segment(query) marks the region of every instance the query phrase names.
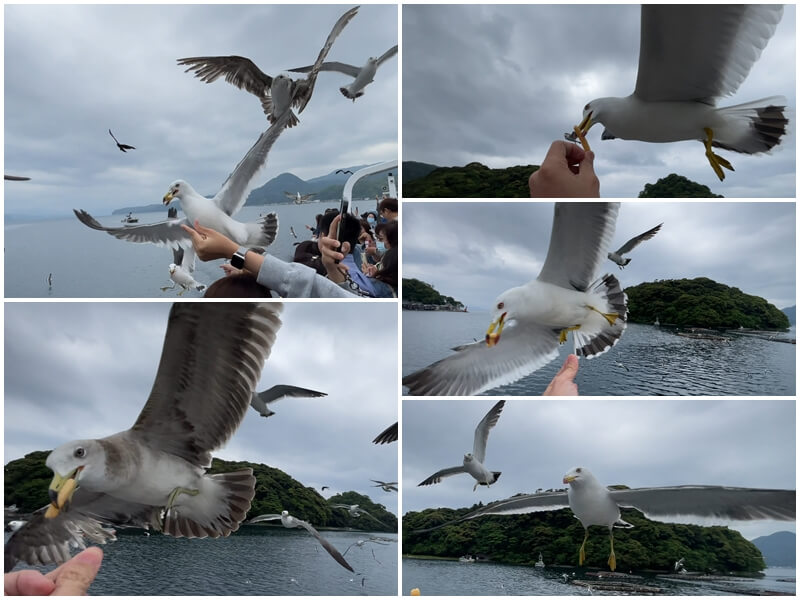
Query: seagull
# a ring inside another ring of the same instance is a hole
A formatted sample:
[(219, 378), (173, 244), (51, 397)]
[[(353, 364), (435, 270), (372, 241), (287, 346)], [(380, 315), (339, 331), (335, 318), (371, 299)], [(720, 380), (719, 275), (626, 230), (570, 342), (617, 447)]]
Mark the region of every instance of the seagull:
[[(354, 81), (349, 85), (340, 88), (340, 91), (346, 98), (354, 100), (364, 95), (364, 88), (370, 83), (374, 81), (374, 77), (379, 66), (387, 60), (397, 54), (399, 46), (395, 45), (378, 58), (370, 56), (365, 65), (359, 68), (355, 66), (339, 62), (325, 62), (319, 67), (319, 71), (333, 71), (342, 73), (354, 78)], [(307, 73), (311, 71), (315, 66), (309, 66), (292, 69), (289, 70), (293, 72)]]
[(136, 148), (130, 145), (124, 144), (122, 144), (118, 141), (109, 128), (108, 132), (114, 140), (116, 144), (120, 151), (125, 152), (127, 152), (127, 150), (131, 150), (136, 149)]
[(11, 520), (6, 524), (5, 529), (6, 531), (15, 532), (23, 527), (27, 521), (23, 520)]
[[(641, 38), (636, 88), (630, 96), (623, 98), (601, 98), (590, 101), (584, 108), (582, 121), (575, 129), (583, 137), (596, 122), (606, 126), (601, 139), (617, 138), (659, 143), (696, 139), (704, 144), (706, 157), (721, 182), (725, 177), (722, 168), (734, 171), (729, 161), (713, 152), (712, 146), (746, 154), (767, 152), (780, 143), (788, 123), (785, 98), (774, 97), (723, 108), (715, 107), (720, 98), (736, 92), (774, 33), (783, 13), (782, 5), (692, 5), (658, 5), (644, 4), (641, 8)], [(568, 139), (574, 140), (577, 135), (569, 134)]]
[(627, 299), (617, 279), (609, 273), (597, 279), (597, 272), (607, 257), (609, 245), (614, 235), (619, 203), (556, 203), (548, 253), (538, 278), (521, 286), (507, 290), (498, 297), (492, 309), (491, 322), (484, 340), (459, 347), (459, 351), (402, 379), (410, 395), (443, 395), (454, 396), (475, 395), (503, 384), (510, 383), (546, 365), (557, 357), (559, 344), (564, 343), (569, 332), (573, 332), (574, 350), (577, 355), (590, 358), (604, 353), (617, 343), (626, 328)]
[(374, 520), (377, 524), (384, 525), (379, 520), (364, 509), (360, 508), (358, 504), (352, 505), (337, 504), (333, 504), (331, 508), (338, 508), (342, 509), (347, 510), (350, 516), (357, 518), (362, 517), (360, 516), (365, 515)]
[(321, 491), (323, 491), (327, 489), (330, 489), (329, 486), (322, 486), (321, 489)]
[(464, 455), (462, 466), (448, 468), (438, 471), (417, 485), (424, 486), (439, 483), (443, 478), (463, 473), (469, 473), (476, 481), (473, 491), (477, 489), (478, 485), (484, 485), (489, 486), (497, 481), (502, 472), (489, 471), (484, 465), (486, 449), (489, 432), (496, 424), (504, 406), (506, 400), (499, 400), (487, 413), (479, 423), (475, 431), (474, 437), (473, 452)]
[(84, 538), (99, 544), (115, 539), (114, 532), (102, 525), (131, 526), (156, 530), (175, 537), (204, 538), (226, 536), (238, 529), (251, 505), (256, 480), (249, 468), (227, 473), (207, 474), (212, 451), (221, 447), (235, 433), (248, 408), (249, 402), (281, 325), (281, 303), (205, 303), (183, 302), (174, 304), (170, 312), (161, 359), (150, 396), (132, 428), (101, 439), (72, 441), (57, 447), (45, 461), (54, 474), (49, 490), (51, 504), (34, 513), (29, 522), (12, 536), (5, 546), (5, 572), (10, 571), (19, 560), (34, 565), (65, 562), (70, 556), (70, 545), (85, 548)]
[(375, 438), (372, 443), (377, 444), (384, 444), (394, 442), (398, 440), (398, 423), (396, 422), (388, 427)]
[(53, 276), (50, 272), (47, 278), (47, 281), (49, 288), (52, 288)]
[(316, 195), (316, 193), (302, 194), (302, 196), (299, 192), (293, 193), (286, 191), (284, 191), (285, 196), (296, 204), (303, 204), (308, 203), (308, 201)]
[(381, 487), (383, 491), (388, 492), (393, 492), (391, 491), (397, 492), (398, 490), (397, 486), (397, 482), (384, 482), (376, 480), (369, 480), (375, 482), (373, 483), (377, 484), (371, 487)]
[(241, 246), (267, 247), (274, 241), (278, 230), (278, 216), (272, 212), (256, 223), (242, 223), (232, 218), (243, 206), (257, 174), (266, 162), (268, 152), (286, 126), (288, 117), (284, 116), (262, 133), (254, 144), (226, 180), (216, 195), (210, 199), (199, 194), (185, 180), (177, 180), (171, 184), (162, 201), (167, 205), (175, 198), (180, 199), (185, 218), (171, 219), (151, 224), (130, 225), (123, 227), (105, 227), (84, 210), (74, 210), (78, 219), (90, 228), (106, 232), (119, 239), (139, 243), (152, 243), (157, 245), (180, 246), (186, 249), (192, 248), (191, 237), (180, 225), (193, 225), (196, 221), (225, 235)]
[(279, 520), (285, 528), (293, 528), (302, 527), (317, 539), (324, 549), (341, 565), (349, 571), (354, 572), (353, 568), (348, 564), (346, 560), (332, 544), (320, 535), (314, 527), (307, 522), (289, 515), (288, 511), (284, 510), (279, 514), (267, 514), (258, 516), (248, 521), (252, 524), (264, 521)]
[(9, 181), (28, 181), (32, 178), (29, 177), (23, 176), (18, 176), (6, 174), (4, 174), (4, 180)]
[(284, 114), (289, 114), (288, 128), (300, 122), (291, 109), (296, 106), (301, 113), (310, 100), (318, 73), (335, 40), (344, 28), (356, 14), (359, 6), (345, 12), (336, 22), (308, 75), (305, 79), (295, 80), (288, 76), (281, 74), (273, 78), (261, 71), (250, 59), (239, 56), (193, 57), (178, 59), (178, 65), (188, 66), (185, 72), (193, 71), (196, 77), (207, 83), (211, 83), (221, 76), (228, 82), (255, 95), (261, 101), (262, 107), (270, 122), (273, 123)]
[[(490, 504), (466, 515), (455, 522), (487, 515), (518, 514), (555, 510), (569, 506), (586, 531), (579, 553), (579, 565), (585, 561), (585, 546), (590, 525), (603, 525), (609, 529), (611, 549), (608, 564), (612, 571), (616, 569), (616, 560), (613, 545), (613, 527), (632, 528), (631, 524), (621, 519), (620, 508), (636, 508), (648, 518), (690, 516), (745, 521), (764, 519), (786, 521), (795, 521), (795, 491), (699, 485), (694, 485), (648, 488), (629, 488), (613, 489), (603, 486), (586, 467), (576, 467), (564, 475), (563, 482), (570, 485), (568, 490), (538, 494), (522, 494)], [(448, 524), (418, 531), (424, 533)]]
[(615, 263), (622, 269), (630, 263), (631, 259), (629, 258), (622, 258), (624, 254), (628, 253), (642, 242), (650, 239), (658, 233), (663, 223), (662, 223), (649, 230), (629, 240), (616, 251), (608, 253), (608, 258)]
[(367, 543), (373, 543), (381, 545), (388, 545), (389, 541), (386, 538), (373, 537), (363, 540), (359, 540), (353, 543), (347, 548), (343, 554), (344, 557), (350, 549), (355, 546), (362, 548)]
[(268, 389), (257, 393), (253, 393), (250, 403), (253, 408), (263, 417), (269, 417), (275, 414), (269, 407), (269, 405), (281, 399), (291, 397), (326, 397), (326, 393), (316, 391), (289, 385), (275, 385)]
[(353, 172), (350, 170), (340, 169), (335, 170), (335, 174), (351, 174), (352, 176)]
[(685, 569), (683, 569), (685, 558), (683, 557), (676, 561), (673, 568), (674, 572), (685, 572)]
[(297, 235), (294, 230), (292, 225), (291, 227), (290, 225), (290, 234), (296, 239), (297, 239)]
[(173, 248), (173, 262), (169, 266), (169, 271), (170, 277), (174, 284), (173, 286), (162, 287), (161, 290), (164, 291), (171, 289), (175, 289), (176, 285), (183, 289), (177, 295), (182, 296), (185, 291), (192, 290), (203, 291), (207, 285), (199, 283), (195, 280), (192, 274), (195, 266), (195, 254), (192, 248), (185, 250), (181, 247)]

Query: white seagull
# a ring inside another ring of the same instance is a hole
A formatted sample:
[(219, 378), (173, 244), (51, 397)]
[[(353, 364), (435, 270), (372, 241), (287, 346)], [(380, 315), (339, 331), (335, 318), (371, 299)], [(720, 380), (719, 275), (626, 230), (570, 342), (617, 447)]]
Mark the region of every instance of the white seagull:
[(629, 240), (621, 247), (618, 250), (608, 253), (608, 258), (615, 263), (622, 269), (630, 263), (631, 259), (629, 258), (622, 258), (624, 254), (628, 253), (642, 242), (650, 239), (658, 233), (663, 223), (662, 223), (649, 230)]
[(284, 510), (279, 514), (268, 514), (257, 516), (249, 521), (251, 524), (265, 521), (280, 520), (282, 524), (285, 528), (296, 528), (301, 527), (314, 536), (327, 552), (341, 565), (349, 571), (354, 572), (353, 568), (349, 565), (344, 557), (329, 541), (322, 537), (314, 527), (307, 522), (289, 515), (288, 511)]
[(250, 59), (239, 56), (193, 57), (178, 59), (178, 65), (187, 66), (186, 72), (193, 71), (198, 78), (207, 83), (211, 83), (221, 76), (228, 82), (255, 95), (261, 101), (262, 107), (271, 124), (284, 114), (289, 114), (288, 128), (300, 122), (290, 109), (296, 106), (301, 113), (310, 100), (318, 73), (323, 62), (338, 35), (356, 14), (360, 7), (356, 6), (345, 13), (337, 20), (308, 75), (305, 79), (294, 80), (288, 76), (281, 74), (273, 78), (261, 71)]
[(275, 385), (268, 389), (261, 392), (253, 393), (250, 404), (262, 417), (270, 417), (276, 413), (269, 408), (271, 404), (284, 398), (293, 397), (324, 397), (328, 395), (325, 393), (289, 385)]
[(338, 508), (342, 509), (347, 510), (350, 516), (357, 518), (361, 517), (362, 515), (366, 515), (377, 523), (383, 525), (379, 520), (364, 509), (360, 508), (358, 504), (352, 505), (337, 504), (333, 504), (331, 508)]
[(386, 482), (375, 480), (369, 480), (377, 484), (371, 487), (381, 487), (383, 491), (388, 492), (393, 492), (391, 491), (397, 492), (398, 490), (397, 486), (397, 482)]
[(293, 193), (286, 191), (284, 191), (285, 196), (289, 199), (293, 201), (294, 204), (304, 204), (309, 202), (317, 193), (300, 194), (300, 192)]
[(502, 472), (488, 471), (484, 464), (489, 431), (496, 425), (506, 400), (500, 400), (494, 405), (478, 424), (475, 431), (474, 437), (473, 452), (464, 454), (462, 466), (448, 468), (438, 471), (417, 485), (424, 486), (438, 483), (444, 478), (463, 473), (469, 473), (476, 481), (473, 491), (477, 489), (478, 485), (486, 485), (487, 487), (497, 481)]
[(203, 291), (207, 285), (199, 283), (195, 280), (192, 274), (194, 270), (196, 257), (193, 249), (191, 248), (185, 250), (181, 247), (173, 248), (173, 262), (169, 266), (169, 271), (170, 279), (174, 282), (173, 286), (161, 287), (162, 292), (179, 286), (183, 289), (177, 295), (182, 296), (185, 291), (192, 290)]
[(132, 428), (104, 438), (72, 441), (53, 450), (45, 462), (54, 474), (49, 490), (51, 504), (33, 514), (30, 520), (5, 545), (5, 571), (9, 571), (19, 560), (34, 565), (65, 562), (70, 556), (70, 545), (85, 548), (84, 538), (100, 544), (114, 539), (114, 532), (103, 525), (151, 528), (175, 537), (197, 538), (227, 536), (236, 530), (249, 511), (256, 481), (251, 469), (210, 475), (205, 472), (211, 464), (211, 452), (221, 447), (234, 434), (248, 409), (250, 399), (280, 327), (281, 303), (174, 303), (170, 313), (160, 362), (151, 393)]
[[(370, 57), (364, 66), (359, 67), (339, 62), (324, 62), (319, 68), (320, 71), (332, 71), (342, 73), (354, 78), (353, 82), (347, 86), (340, 87), (340, 91), (345, 97), (354, 100), (364, 95), (364, 88), (373, 81), (378, 68), (387, 60), (397, 54), (399, 46), (395, 45), (378, 58), (374, 57)], [(311, 66), (289, 69), (294, 72), (309, 73), (315, 66)]]
[[(641, 8), (641, 38), (637, 81), (634, 93), (624, 98), (601, 98), (590, 101), (584, 108), (583, 119), (576, 129), (583, 137), (596, 122), (606, 126), (601, 139), (617, 138), (659, 143), (696, 139), (704, 144), (708, 160), (719, 179), (724, 180), (723, 168), (734, 170), (727, 160), (713, 153), (712, 146), (746, 154), (766, 153), (779, 143), (786, 132), (786, 98), (774, 97), (723, 108), (715, 107), (719, 99), (736, 92), (774, 33), (783, 13), (782, 5), (752, 4), (675, 4), (671, 5), (643, 4)], [(575, 139), (575, 134), (568, 134), (568, 139)]]
[(440, 395), (455, 396), (474, 395), (518, 379), (546, 365), (557, 357), (559, 344), (564, 343), (569, 332), (573, 332), (575, 354), (589, 358), (602, 354), (615, 345), (625, 331), (627, 315), (626, 297), (617, 279), (609, 273), (598, 278), (598, 271), (606, 259), (614, 235), (619, 203), (580, 203), (568, 202), (555, 204), (553, 224), (547, 257), (537, 278), (521, 286), (507, 290), (498, 297), (492, 309), (490, 325), (483, 341), (458, 347), (458, 352), (402, 379), (410, 395)]

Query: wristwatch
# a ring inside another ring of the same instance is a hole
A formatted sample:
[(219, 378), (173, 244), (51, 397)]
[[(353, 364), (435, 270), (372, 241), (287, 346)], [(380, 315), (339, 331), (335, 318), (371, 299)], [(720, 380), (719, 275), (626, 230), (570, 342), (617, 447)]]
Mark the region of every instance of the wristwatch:
[(230, 264), (237, 269), (243, 269), (245, 262), (245, 256), (249, 249), (242, 246), (240, 246), (232, 256), (230, 260)]

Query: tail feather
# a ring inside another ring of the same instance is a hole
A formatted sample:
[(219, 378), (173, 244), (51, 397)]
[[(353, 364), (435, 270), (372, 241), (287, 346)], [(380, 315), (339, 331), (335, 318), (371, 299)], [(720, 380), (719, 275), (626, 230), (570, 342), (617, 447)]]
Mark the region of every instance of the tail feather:
[(716, 147), (747, 154), (753, 154), (767, 152), (780, 143), (781, 139), (785, 135), (789, 121), (786, 112), (786, 98), (776, 97), (720, 109), (719, 112), (734, 122), (739, 135), (735, 136), (725, 135), (726, 140), (722, 141), (715, 139), (712, 145)]
[(607, 274), (592, 285), (591, 292), (599, 294), (603, 301), (603, 305), (594, 307), (604, 313), (616, 315), (613, 325), (599, 314), (592, 321), (600, 324), (600, 329), (592, 328), (583, 328), (573, 331), (576, 354), (590, 359), (607, 351), (619, 341), (626, 327), (627, 315), (627, 297), (618, 281), (614, 275)]
[(246, 245), (251, 246), (255, 246), (263, 248), (267, 247), (273, 243), (277, 236), (279, 228), (278, 216), (274, 213), (269, 213), (262, 219), (256, 223), (247, 223), (248, 237)]

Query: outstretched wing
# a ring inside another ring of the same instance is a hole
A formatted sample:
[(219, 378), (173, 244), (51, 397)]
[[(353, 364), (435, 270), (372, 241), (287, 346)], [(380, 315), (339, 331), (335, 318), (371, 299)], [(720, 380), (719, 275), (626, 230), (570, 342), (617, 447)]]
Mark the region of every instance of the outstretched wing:
[(276, 385), (264, 391), (257, 393), (258, 397), (266, 404), (277, 401), (283, 398), (292, 397), (324, 397), (328, 395), (325, 393), (290, 385)]
[(643, 233), (629, 240), (621, 247), (616, 252), (617, 255), (622, 255), (630, 251), (642, 242), (650, 239), (658, 233), (663, 223), (662, 223)]
[(349, 565), (343, 555), (327, 540), (320, 535), (315, 528), (305, 521), (295, 518), (294, 521), (305, 529), (314, 536), (323, 547), (338, 563), (349, 571), (354, 572), (353, 568)]
[(121, 227), (107, 227), (102, 225), (87, 212), (83, 210), (73, 209), (77, 219), (90, 228), (105, 232), (119, 239), (136, 243), (150, 243), (162, 246), (174, 246), (179, 245), (187, 248), (191, 247), (191, 237), (179, 226), (186, 223), (186, 218), (174, 219), (151, 224), (132, 225)]
[[(320, 65), (319, 71), (324, 71), (339, 72), (350, 76), (354, 78), (357, 77), (361, 69), (358, 67), (344, 63), (333, 61), (335, 62), (325, 62)], [(289, 70), (293, 72), (308, 73), (313, 69), (313, 65), (291, 69)]]
[(282, 515), (278, 514), (263, 514), (265, 515), (260, 515), (250, 520), (249, 523), (256, 523), (265, 521), (280, 520)]
[(384, 444), (393, 442), (398, 440), (398, 423), (396, 422), (390, 426), (382, 432), (374, 439), (372, 443), (379, 444)]
[(398, 45), (395, 45), (384, 53), (378, 60), (377, 65), (380, 66), (384, 62), (393, 56), (397, 54), (398, 50)]
[(448, 477), (467, 472), (463, 466), (460, 466), (443, 469), (438, 471), (417, 485), (419, 486), (423, 486), (435, 484), (441, 482), (442, 479)]
[(216, 57), (193, 57), (178, 59), (178, 64), (182, 66), (188, 66), (185, 72), (193, 71), (196, 77), (209, 84), (223, 75), (227, 82), (247, 91), (261, 99), (269, 92), (272, 84), (272, 77), (262, 72), (250, 59), (239, 56), (218, 56)]
[(496, 424), (503, 409), (505, 402), (504, 400), (500, 400), (493, 406), (480, 422), (476, 428), (474, 438), (473, 455), (478, 462), (483, 463), (485, 459), (486, 448), (489, 432)]

